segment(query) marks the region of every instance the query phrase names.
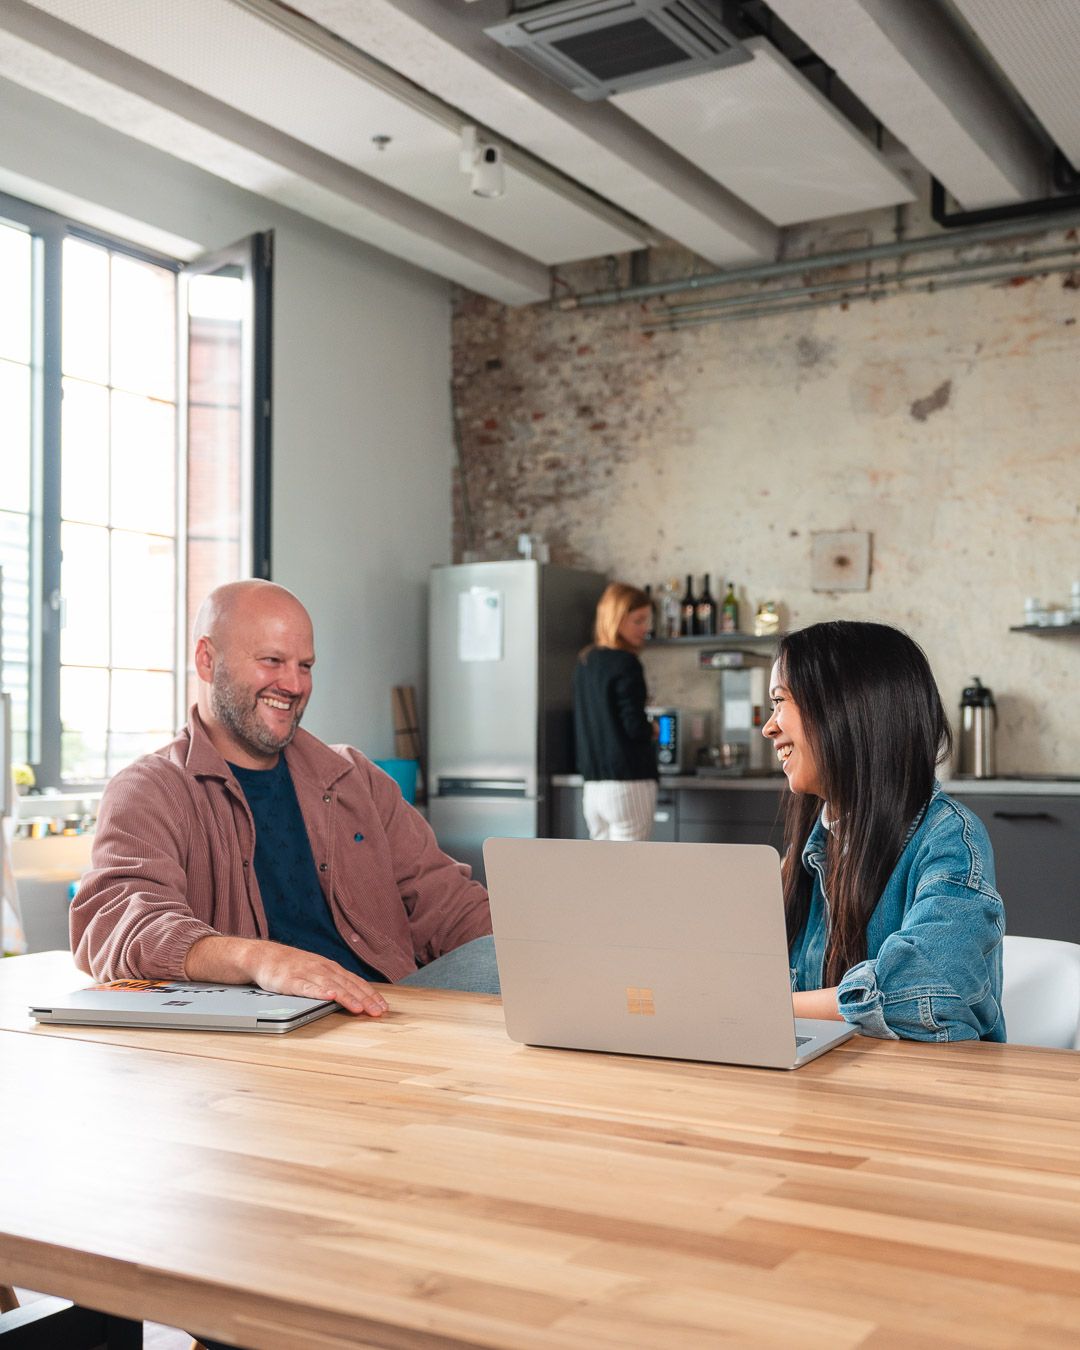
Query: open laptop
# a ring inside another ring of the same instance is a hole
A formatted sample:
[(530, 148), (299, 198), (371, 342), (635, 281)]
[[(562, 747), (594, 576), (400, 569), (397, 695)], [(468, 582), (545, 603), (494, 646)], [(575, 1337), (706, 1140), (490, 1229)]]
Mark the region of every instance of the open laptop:
[(793, 1016), (779, 855), (769, 846), (492, 838), (483, 847), (507, 1031), (512, 1039), (529, 1044), (787, 1069), (800, 1067), (854, 1034), (846, 1022), (798, 1020)]
[(337, 1002), (272, 993), (253, 986), (219, 985), (200, 982), (137, 980), (119, 980), (79, 989), (50, 1004), (30, 1006), (29, 1014), (39, 1022), (107, 1026), (211, 1030), (281, 1034), (339, 1010)]

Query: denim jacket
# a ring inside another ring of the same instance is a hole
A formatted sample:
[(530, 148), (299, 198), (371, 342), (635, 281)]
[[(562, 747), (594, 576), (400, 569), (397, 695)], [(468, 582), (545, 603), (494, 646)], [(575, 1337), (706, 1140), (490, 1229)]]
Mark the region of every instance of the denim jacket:
[[(972, 1039), (1005, 1041), (1005, 1024), (1001, 1007), (1004, 907), (996, 890), (992, 849), (984, 826), (971, 812), (945, 794), (937, 782), (928, 804), (913, 824), (900, 857), (869, 920), (867, 930), (867, 959), (848, 970), (840, 982), (837, 1001), (841, 1015), (865, 1034), (882, 1038), (945, 1041)], [(809, 914), (791, 949), (793, 991), (822, 988), (829, 906), (824, 887), (827, 830), (819, 817), (805, 844), (801, 862), (814, 879)]]

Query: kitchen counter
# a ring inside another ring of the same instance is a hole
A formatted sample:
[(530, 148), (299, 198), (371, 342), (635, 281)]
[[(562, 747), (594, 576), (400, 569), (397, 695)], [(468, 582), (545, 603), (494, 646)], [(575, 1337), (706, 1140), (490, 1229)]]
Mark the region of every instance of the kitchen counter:
[[(1010, 933), (1080, 943), (1080, 779), (1032, 775), (989, 779), (945, 778), (942, 787), (983, 822), (993, 848), (997, 889), (1005, 902)], [(791, 798), (781, 775), (757, 777), (680, 775), (662, 778), (652, 834), (653, 840), (686, 843), (763, 844), (782, 850), (784, 807)], [(587, 838), (582, 808), (582, 776), (564, 775), (554, 779), (550, 790), (553, 837)]]
[[(943, 780), (942, 787), (951, 795), (1047, 795), (1080, 796), (1080, 777), (1004, 777), (989, 779), (955, 778)], [(660, 777), (661, 788), (674, 789), (717, 790), (730, 789), (776, 791), (784, 785), (783, 774), (756, 776), (687, 774)], [(550, 782), (553, 787), (582, 787), (584, 779), (578, 774), (553, 775)]]

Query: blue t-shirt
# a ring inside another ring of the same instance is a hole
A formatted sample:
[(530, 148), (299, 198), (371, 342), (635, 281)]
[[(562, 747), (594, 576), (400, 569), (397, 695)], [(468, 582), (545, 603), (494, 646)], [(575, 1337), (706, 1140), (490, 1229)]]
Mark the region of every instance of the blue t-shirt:
[(337, 930), (320, 885), (311, 846), (285, 757), (281, 755), (273, 770), (253, 770), (229, 764), (244, 793), (255, 822), (255, 871), (268, 923), (270, 938), (277, 943), (324, 955), (365, 979), (374, 982), (387, 982), (384, 975), (368, 965), (351, 950)]

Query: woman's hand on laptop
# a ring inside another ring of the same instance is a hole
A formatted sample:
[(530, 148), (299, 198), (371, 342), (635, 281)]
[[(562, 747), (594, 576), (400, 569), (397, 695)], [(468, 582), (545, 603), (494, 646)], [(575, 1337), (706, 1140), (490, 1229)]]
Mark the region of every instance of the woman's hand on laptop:
[(351, 1013), (379, 1017), (389, 1008), (386, 1000), (373, 986), (330, 959), (317, 954), (268, 941), (215, 935), (199, 939), (189, 950), (185, 963), (185, 977), (191, 980), (230, 983), (253, 983), (272, 992), (335, 1001)]

